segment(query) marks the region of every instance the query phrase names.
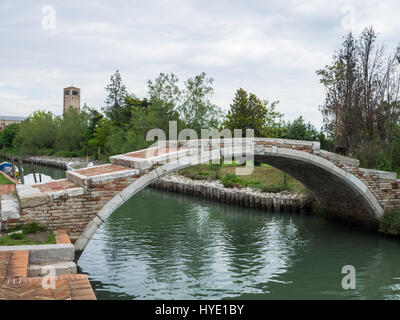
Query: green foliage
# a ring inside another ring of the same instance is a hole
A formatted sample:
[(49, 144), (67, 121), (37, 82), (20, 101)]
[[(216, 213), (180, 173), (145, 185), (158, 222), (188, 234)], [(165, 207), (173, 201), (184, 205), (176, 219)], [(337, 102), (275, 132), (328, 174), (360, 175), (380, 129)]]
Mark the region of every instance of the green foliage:
[(223, 114), (221, 109), (210, 101), (211, 96), (214, 94), (214, 90), (212, 86), (213, 82), (213, 78), (207, 78), (206, 73), (202, 72), (194, 77), (188, 79), (185, 83), (185, 89), (183, 92), (183, 101), (179, 108), (181, 118), (187, 127), (195, 130), (200, 135), (202, 129), (207, 129), (216, 128), (219, 126), (220, 120)]
[(224, 187), (229, 188), (238, 187), (242, 187), (241, 180), (234, 174), (228, 174), (221, 178), (221, 181)]
[(386, 234), (395, 235), (399, 235), (400, 233), (400, 209), (396, 208), (398, 209), (392, 209), (386, 210), (380, 221), (379, 231)]
[(289, 189), (282, 183), (278, 183), (280, 184), (275, 184), (263, 185), (261, 189), (262, 192), (267, 193), (278, 193), (283, 191), (287, 191)]
[[(276, 105), (280, 102), (278, 101), (274, 101), (267, 107), (266, 120), (266, 126), (265, 128), (267, 137), (276, 138), (281, 138), (285, 136), (286, 134), (286, 128), (285, 123), (283, 119), (284, 114), (277, 111), (276, 110)], [(265, 103), (268, 104), (268, 102)]]
[(55, 149), (70, 152), (77, 150), (81, 150), (86, 148), (87, 144), (87, 139), (89, 124), (89, 115), (85, 112), (80, 112), (78, 109), (72, 108), (65, 110), (64, 117), (56, 118), (57, 130), (55, 145)]
[(87, 147), (88, 136), (89, 118), (88, 114), (84, 111), (80, 112), (77, 109), (71, 108), (65, 112), (63, 116), (55, 116), (50, 112), (36, 111), (28, 118), (21, 123), (19, 127), (13, 143), (19, 153), (33, 155), (49, 155), (72, 156), (80, 156), (84, 154)]
[(212, 160), (209, 164), (210, 169), (214, 172), (214, 175), (215, 179), (219, 179), (220, 177), (220, 171), (223, 165), (223, 161), (221, 158), (218, 163), (213, 163)]
[(227, 174), (222, 178), (220, 179), (225, 188), (230, 188), (234, 187), (239, 188), (244, 187), (261, 188), (261, 182), (254, 180), (248, 180), (242, 179), (238, 177), (234, 174)]
[(14, 184), (13, 182), (9, 180), (2, 174), (0, 174), (0, 185)]
[(309, 122), (306, 123), (302, 116), (300, 116), (292, 122), (289, 121), (285, 126), (285, 131), (281, 137), (289, 139), (311, 141), (319, 141), (321, 149), (331, 151), (334, 149), (334, 142), (333, 138), (324, 134), (322, 130), (317, 132), (317, 129)]
[(54, 147), (57, 136), (57, 121), (51, 112), (41, 111), (35, 111), (32, 115), (20, 123), (19, 129), (13, 143), (23, 154), (37, 154), (37, 151), (41, 149), (53, 149)]
[(105, 102), (105, 106), (103, 109), (108, 118), (112, 120), (117, 124), (129, 122), (130, 118), (130, 112), (125, 110), (124, 109), (125, 104), (124, 104), (127, 93), (126, 88), (122, 81), (121, 75), (117, 69), (114, 74), (110, 78), (110, 83), (105, 88), (108, 93)]
[(316, 141), (318, 138), (318, 132), (316, 129), (310, 122), (306, 123), (301, 115), (299, 118), (295, 119), (292, 123), (288, 121), (287, 127), (286, 134), (285, 138), (290, 139), (301, 140), (312, 141)]
[(7, 148), (11, 148), (13, 145), (13, 140), (14, 140), (19, 128), (19, 124), (17, 123), (13, 123), (15, 124), (11, 124), (3, 128), (0, 132), (0, 147)]
[(343, 146), (350, 156), (360, 159), (360, 165), (364, 167), (393, 171), (399, 171), (400, 166), (399, 143), (400, 102), (398, 98), (400, 91), (399, 81), (400, 65), (400, 46), (396, 47), (393, 53), (387, 54), (384, 46), (378, 45), (377, 40), (377, 34), (371, 26), (361, 32), (358, 38), (354, 38), (351, 32), (346, 35), (342, 45), (334, 54), (332, 58), (332, 63), (317, 71), (321, 83), (325, 89), (325, 101), (320, 107), (326, 132), (333, 137), (335, 145)]
[(21, 228), (22, 232), (26, 234), (40, 232), (47, 231), (47, 227), (42, 225), (37, 224), (39, 223), (31, 222), (33, 223), (24, 224)]
[[(34, 222), (24, 225), (19, 226), (15, 228), (7, 230), (8, 234), (0, 237), (0, 246), (26, 245), (49, 244), (56, 244), (55, 234), (52, 232), (49, 233), (48, 238), (44, 241), (33, 240), (28, 236), (35, 233), (47, 231), (47, 228), (38, 224)], [(17, 231), (21, 231), (23, 232), (14, 233)]]
[(224, 124), (226, 128), (231, 130), (238, 129), (244, 130), (253, 128), (255, 137), (263, 137), (267, 135), (266, 124), (267, 126), (268, 107), (267, 109), (268, 101), (262, 101), (254, 94), (249, 94), (243, 89), (241, 88), (237, 90)]
[(13, 233), (9, 235), (10, 238), (14, 240), (20, 240), (24, 238), (25, 238), (25, 237), (24, 233)]

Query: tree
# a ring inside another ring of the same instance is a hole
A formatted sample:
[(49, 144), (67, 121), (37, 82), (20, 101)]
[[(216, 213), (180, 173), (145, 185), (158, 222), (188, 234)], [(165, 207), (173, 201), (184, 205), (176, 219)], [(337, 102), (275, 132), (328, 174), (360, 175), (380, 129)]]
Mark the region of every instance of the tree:
[(0, 132), (0, 147), (6, 148), (10, 148), (13, 146), (13, 142), (17, 134), (19, 128), (19, 124), (17, 123), (13, 123), (3, 128)]
[(194, 129), (199, 134), (201, 133), (201, 129), (207, 129), (216, 128), (219, 126), (220, 120), (223, 114), (221, 109), (210, 101), (210, 99), (214, 92), (212, 85), (213, 83), (213, 78), (207, 78), (206, 73), (202, 72), (202, 73), (192, 78), (189, 78), (185, 83), (185, 89), (183, 92), (183, 101), (179, 108), (181, 118), (187, 127)]
[(182, 97), (182, 93), (178, 85), (179, 80), (177, 76), (173, 73), (167, 74), (161, 73), (154, 81), (148, 80), (148, 92), (149, 100), (153, 103), (159, 103), (163, 104), (167, 106), (171, 109), (178, 109), (181, 102)]
[(111, 76), (110, 80), (110, 84), (105, 87), (108, 94), (105, 101), (106, 106), (103, 109), (106, 115), (112, 120), (119, 125), (121, 120), (126, 122), (127, 119), (123, 119), (122, 110), (124, 107), (125, 97), (127, 96), (126, 87), (122, 82), (121, 75), (117, 69), (116, 72)]
[(377, 46), (376, 41), (377, 36), (373, 28), (365, 28), (357, 41), (350, 33), (346, 36), (341, 49), (334, 54), (332, 64), (317, 72), (326, 91), (325, 102), (320, 108), (323, 115), (325, 128), (333, 135), (336, 145), (343, 145), (349, 153), (361, 159), (361, 165), (368, 167), (378, 167), (384, 158), (386, 162), (394, 157), (394, 146), (398, 137), (397, 129), (400, 118), (400, 104), (399, 100), (400, 86), (399, 80), (400, 74), (400, 45), (391, 56), (386, 54), (383, 46)]
[(105, 159), (108, 157), (108, 150), (105, 150), (106, 143), (108, 138), (113, 130), (113, 126), (111, 120), (103, 118), (99, 120), (92, 137), (88, 142), (88, 145), (91, 150), (91, 154), (95, 154), (97, 159), (101, 159), (103, 155)]
[(276, 110), (276, 105), (280, 102), (278, 101), (273, 101), (268, 107), (269, 102), (270, 101), (264, 101), (264, 105), (268, 106), (267, 109), (266, 120), (266, 129), (265, 127), (267, 137), (278, 138), (283, 138), (286, 134), (286, 128), (285, 123), (283, 119), (284, 114), (277, 111)]
[(88, 127), (88, 140), (92, 139), (95, 131), (99, 124), (101, 120), (102, 118), (103, 120), (103, 115), (95, 109), (89, 107), (85, 104), (83, 108), (83, 109), (88, 115), (89, 124)]
[(55, 148), (59, 151), (62, 151), (65, 155), (74, 156), (78, 156), (83, 154), (87, 146), (87, 136), (89, 125), (89, 115), (84, 111), (80, 112), (80, 110), (73, 108), (68, 108), (64, 113), (62, 118), (58, 118), (57, 132), (55, 144)]
[(318, 132), (316, 129), (310, 122), (306, 123), (303, 118), (304, 117), (300, 116), (291, 123), (290, 120), (287, 125), (286, 134), (285, 138), (289, 139), (300, 140), (310, 141), (314, 141), (318, 140)]
[[(244, 89), (240, 88), (236, 92), (235, 96), (228, 112), (224, 126), (230, 130), (239, 129), (245, 130), (246, 129), (253, 129), (255, 137), (263, 137), (267, 135), (268, 107), (267, 109), (268, 101), (262, 101), (253, 93), (248, 94)], [(270, 123), (274, 121), (273, 118), (278, 115), (271, 114)], [(278, 102), (273, 102), (274, 106)]]
[(13, 144), (23, 153), (28, 154), (37, 154), (46, 150), (54, 150), (55, 143), (57, 135), (57, 121), (51, 112), (41, 111), (36, 111), (21, 123)]

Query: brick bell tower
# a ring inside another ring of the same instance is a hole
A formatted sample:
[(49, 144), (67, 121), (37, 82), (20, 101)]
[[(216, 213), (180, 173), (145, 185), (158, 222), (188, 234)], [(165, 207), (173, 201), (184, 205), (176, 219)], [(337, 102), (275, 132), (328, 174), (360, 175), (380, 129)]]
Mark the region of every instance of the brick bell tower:
[(63, 89), (63, 102), (64, 100), (63, 109), (64, 114), (68, 108), (75, 108), (79, 110), (80, 110), (80, 89), (76, 87), (72, 86), (68, 87)]

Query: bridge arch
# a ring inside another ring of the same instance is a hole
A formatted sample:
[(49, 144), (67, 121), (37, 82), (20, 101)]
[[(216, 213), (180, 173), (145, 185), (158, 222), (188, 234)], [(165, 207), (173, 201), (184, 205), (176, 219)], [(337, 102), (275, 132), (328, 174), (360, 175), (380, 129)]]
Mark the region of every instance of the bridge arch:
[[(375, 224), (383, 213), (383, 209), (376, 197), (364, 182), (351, 173), (339, 167), (336, 163), (325, 158), (318, 154), (292, 148), (264, 145), (255, 145), (254, 149), (247, 156), (271, 165), (286, 172), (304, 184), (313, 194), (323, 209), (329, 212), (338, 212), (353, 219)], [(75, 243), (76, 256), (79, 257), (97, 230), (107, 218), (134, 195), (158, 179), (174, 171), (224, 157), (242, 156), (242, 150), (220, 148), (216, 150), (211, 150), (206, 156), (202, 157), (187, 155), (176, 162), (168, 163), (152, 168), (129, 185), (105, 204), (88, 224)]]

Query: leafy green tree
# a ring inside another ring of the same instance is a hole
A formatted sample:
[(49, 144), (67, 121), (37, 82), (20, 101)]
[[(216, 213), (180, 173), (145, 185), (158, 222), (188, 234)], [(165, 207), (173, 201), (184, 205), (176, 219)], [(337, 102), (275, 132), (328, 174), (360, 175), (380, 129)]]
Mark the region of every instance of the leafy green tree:
[(13, 142), (17, 134), (19, 128), (19, 124), (18, 123), (14, 123), (2, 128), (4, 129), (0, 131), (0, 147), (6, 148), (10, 148), (13, 146)]
[(300, 116), (292, 122), (288, 122), (286, 132), (287, 130), (285, 138), (290, 139), (298, 140), (315, 141), (318, 139), (318, 132), (316, 129), (310, 122), (306, 123), (303, 118), (304, 117)]
[[(260, 100), (255, 94), (248, 94), (244, 89), (240, 88), (236, 92), (233, 102), (230, 106), (224, 126), (230, 130), (239, 129), (245, 130), (246, 129), (253, 129), (255, 137), (263, 137), (267, 135), (268, 106), (268, 101), (264, 100), (265, 101)], [(274, 102), (274, 106), (278, 102)]]
[(85, 154), (86, 149), (87, 145), (87, 136), (89, 125), (89, 115), (84, 111), (80, 112), (80, 110), (74, 108), (70, 108), (64, 112), (63, 117), (57, 119), (58, 124), (57, 127), (57, 133), (56, 137), (55, 148), (59, 151), (65, 152), (65, 155), (74, 156), (79, 156)]
[(20, 123), (20, 127), (14, 140), (14, 144), (22, 153), (29, 154), (38, 154), (42, 150), (54, 150), (55, 143), (57, 135), (57, 122), (54, 116), (51, 112), (39, 111), (35, 111), (32, 115)]
[(106, 150), (106, 144), (107, 140), (114, 128), (111, 120), (104, 118), (100, 119), (91, 139), (88, 142), (89, 149), (91, 150), (91, 153), (95, 155), (97, 159), (102, 159), (108, 157), (108, 150)]
[[(128, 123), (129, 119), (125, 119), (126, 114), (124, 111), (123, 113), (125, 98), (127, 94), (126, 88), (122, 81), (121, 75), (117, 69), (113, 75), (111, 75), (110, 82), (105, 88), (108, 93), (105, 102), (105, 106), (103, 110), (108, 118), (109, 118), (119, 125), (120, 121)], [(127, 114), (130, 116), (130, 113)]]
[(85, 104), (83, 108), (83, 112), (84, 111), (87, 113), (89, 122), (88, 129), (88, 140), (92, 139), (94, 135), (94, 133), (100, 122), (103, 117), (103, 115), (95, 109), (89, 107)]
[(283, 119), (284, 114), (277, 111), (276, 110), (276, 105), (280, 102), (278, 101), (274, 101), (270, 104), (269, 105), (269, 101), (264, 101), (264, 104), (268, 106), (267, 108), (266, 123), (266, 136), (268, 137), (277, 138), (281, 138), (285, 136), (286, 134), (286, 128), (285, 123)]
[(167, 74), (161, 73), (154, 81), (148, 80), (148, 92), (149, 100), (153, 103), (160, 103), (165, 105), (172, 109), (176, 110), (180, 104), (182, 97), (182, 93), (178, 85), (179, 80), (177, 76), (173, 73)]
[(213, 78), (207, 78), (207, 74), (203, 72), (193, 78), (189, 78), (185, 83), (185, 89), (183, 92), (183, 101), (179, 108), (181, 118), (187, 127), (195, 130), (200, 135), (202, 127), (205, 129), (218, 128), (223, 113), (221, 109), (210, 101), (211, 96), (214, 94), (214, 90), (212, 86), (213, 82)]

